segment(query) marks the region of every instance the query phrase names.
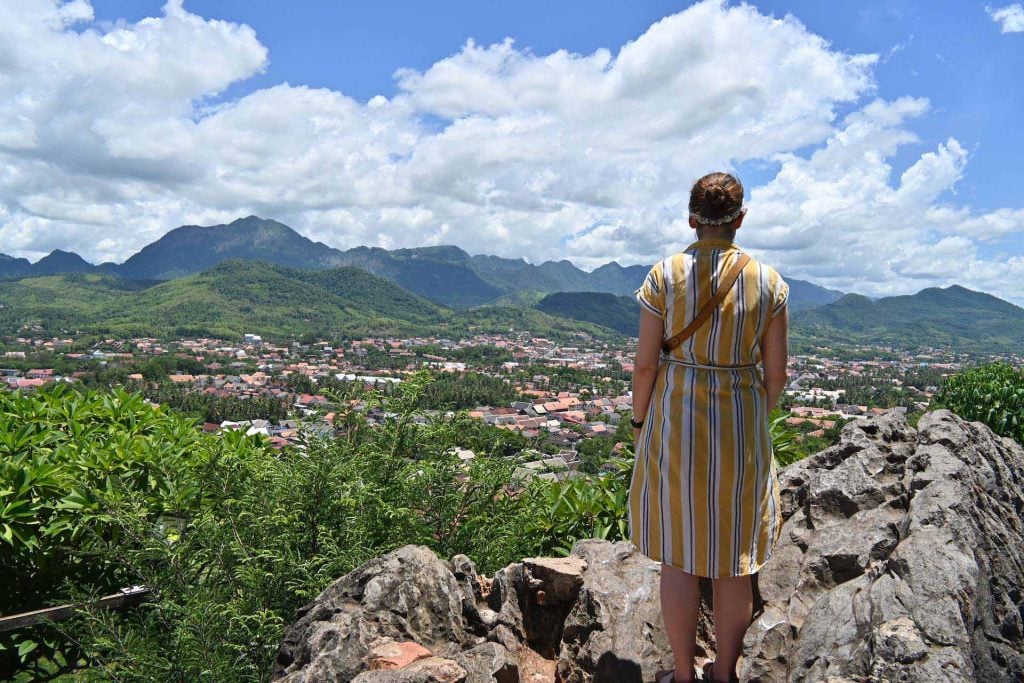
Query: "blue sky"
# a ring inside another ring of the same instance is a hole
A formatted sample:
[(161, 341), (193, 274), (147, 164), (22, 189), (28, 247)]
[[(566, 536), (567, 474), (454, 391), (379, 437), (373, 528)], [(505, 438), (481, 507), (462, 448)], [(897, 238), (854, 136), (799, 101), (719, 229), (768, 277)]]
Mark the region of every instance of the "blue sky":
[[(601, 47), (613, 49), (641, 35), (653, 22), (683, 9), (691, 3), (611, 0), (448, 1), (425, 4), (416, 0), (361, 2), (254, 0), (188, 0), (185, 7), (199, 15), (249, 24), (271, 52), (267, 71), (225, 90), (227, 99), (281, 82), (330, 88), (364, 101), (375, 95), (393, 96), (396, 92), (393, 74), (400, 67), (423, 69), (457, 51), (469, 37), (485, 45), (512, 37), (518, 46), (543, 55), (561, 49), (588, 54)], [(923, 149), (955, 136), (971, 150), (970, 170), (956, 189), (960, 199), (985, 210), (1006, 206), (1024, 206), (1024, 85), (1024, 36), (1003, 36), (982, 3), (970, 1), (900, 0), (841, 2), (806, 0), (797, 2), (753, 2), (758, 9), (780, 17), (790, 13), (838, 49), (854, 53), (877, 53), (883, 57), (876, 71), (879, 97), (892, 98), (908, 95), (928, 97), (935, 107), (930, 117), (914, 124), (922, 145), (903, 149), (893, 166), (905, 169)], [(158, 15), (163, 2), (148, 0), (95, 0), (96, 19), (112, 21)], [(737, 43), (752, 40), (752, 36), (736, 36)]]
[(1024, 304), (1024, 137), (1020, 124), (1024, 110), (1024, 4), (999, 0), (991, 6), (971, 0), (680, 2), (608, 0), (409, 2), (222, 0), (10, 0), (0, 3), (0, 54), (14, 54), (0, 100), (0, 252), (36, 259), (56, 248), (75, 250), (93, 262), (122, 259), (177, 225), (221, 223), (251, 213), (283, 221), (310, 237), (340, 248), (366, 244), (390, 248), (452, 243), (471, 252), (541, 260), (567, 258), (587, 269), (608, 261), (645, 264), (691, 241), (684, 214), (688, 184), (708, 169), (733, 168), (746, 183), (750, 211), (740, 243), (789, 274), (843, 290), (882, 295), (958, 283)]

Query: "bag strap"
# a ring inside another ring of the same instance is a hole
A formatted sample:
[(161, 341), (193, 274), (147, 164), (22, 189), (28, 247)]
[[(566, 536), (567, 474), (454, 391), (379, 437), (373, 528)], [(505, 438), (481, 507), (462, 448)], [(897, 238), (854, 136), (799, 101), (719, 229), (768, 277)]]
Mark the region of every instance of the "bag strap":
[(738, 278), (744, 268), (751, 259), (748, 254), (742, 253), (727, 273), (714, 294), (705, 303), (694, 318), (682, 331), (666, 340), (662, 343), (662, 350), (667, 354), (695, 333), (721, 303)]

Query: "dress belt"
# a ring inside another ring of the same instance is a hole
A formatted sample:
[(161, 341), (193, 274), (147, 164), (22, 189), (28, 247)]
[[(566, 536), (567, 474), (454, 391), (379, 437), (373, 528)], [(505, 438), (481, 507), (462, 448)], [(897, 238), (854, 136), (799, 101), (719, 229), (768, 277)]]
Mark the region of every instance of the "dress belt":
[(758, 364), (732, 365), (705, 365), (666, 356), (662, 356), (661, 361), (692, 368), (719, 371), (741, 370), (756, 369)]

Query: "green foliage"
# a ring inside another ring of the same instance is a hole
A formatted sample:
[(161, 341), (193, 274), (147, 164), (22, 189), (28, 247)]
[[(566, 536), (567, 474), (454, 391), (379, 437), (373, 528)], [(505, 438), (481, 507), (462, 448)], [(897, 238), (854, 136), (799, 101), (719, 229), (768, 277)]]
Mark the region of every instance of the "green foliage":
[(465, 374), (440, 373), (425, 389), (421, 397), (420, 404), (422, 408), (436, 408), (447, 407), (458, 409), (480, 406), (505, 406), (515, 399), (516, 393), (510, 382), (504, 379), (477, 373), (470, 372)]
[(608, 461), (611, 471), (592, 476), (568, 478), (558, 482), (545, 483), (534, 479), (524, 495), (546, 514), (537, 515), (527, 530), (527, 535), (535, 536), (539, 542), (538, 552), (568, 555), (576, 540), (587, 538), (599, 538), (611, 541), (628, 539), (627, 511), (629, 486), (634, 460), (630, 457), (615, 457)]
[(777, 467), (783, 467), (805, 458), (809, 453), (801, 447), (798, 432), (787, 425), (785, 420), (792, 416), (788, 413), (782, 413), (771, 419), (769, 423), (769, 432), (772, 443), (773, 452)]
[(139, 289), (138, 283), (103, 274), (67, 274), (0, 282), (0, 331), (15, 332), (25, 323), (38, 323), (47, 331), (78, 330), (122, 336), (211, 336), (234, 339), (249, 331), (271, 339), (294, 339), (308, 334), (311, 338), (444, 334), (455, 337), (475, 333), (525, 331), (554, 338), (566, 338), (580, 332), (601, 338), (617, 338), (615, 332), (596, 325), (559, 318), (528, 307), (491, 306), (455, 312), (401, 288), (398, 284), (351, 266), (313, 272), (259, 261), (225, 260), (205, 271)]
[[(89, 610), (62, 626), (21, 630), (5, 636), (0, 678), (53, 661), (87, 659), (86, 678), (129, 680), (227, 681), (267, 679), (285, 624), (329, 583), (368, 559), (409, 543), (425, 543), (446, 558), (460, 551), (473, 557), (487, 574), (533, 551), (536, 544), (521, 532), (529, 516), (542, 511), (507, 493), (515, 461), (504, 456), (513, 437), (460, 413), (420, 424), (416, 407), (430, 378), (421, 374), (388, 393), (363, 393), (361, 410), (336, 411), (337, 434), (321, 435), (309, 430), (300, 446), (273, 451), (262, 438), (235, 432), (204, 436), (193, 421), (147, 404), (138, 394), (81, 392), (62, 387), (30, 396), (2, 393), (0, 441), (0, 557), (2, 613), (16, 613), (70, 600), (81, 601), (130, 585), (151, 586), (157, 593), (141, 607), (122, 613)], [(473, 448), (478, 454), (465, 470), (453, 452), (456, 446)], [(394, 416), (380, 427), (370, 427), (365, 416), (370, 409)]]
[(1024, 444), (1024, 372), (1006, 363), (994, 363), (958, 372), (946, 380), (935, 397), (935, 403), (951, 410), (964, 419), (983, 422), (999, 435), (1012, 438)]
[[(201, 437), (191, 424), (146, 404), (140, 396), (119, 391), (108, 394), (80, 394), (62, 384), (33, 396), (0, 392), (0, 586), (0, 613), (7, 614), (30, 610), (69, 599), (68, 585), (103, 593), (131, 583), (122, 566), (97, 551), (97, 539), (108, 545), (124, 541), (121, 531), (96, 514), (103, 506), (126, 494), (145, 502), (151, 520), (192, 508), (202, 495), (200, 481), (177, 477), (183, 468), (199, 464), (208, 454), (196, 447)], [(13, 651), (28, 665), (52, 656), (55, 641), (52, 629), (38, 628), (0, 635), (0, 676), (11, 670)]]
[(627, 336), (637, 336), (639, 327), (640, 309), (636, 301), (630, 297), (598, 292), (556, 292), (545, 297), (536, 306), (539, 310), (562, 317), (589, 322), (607, 327)]

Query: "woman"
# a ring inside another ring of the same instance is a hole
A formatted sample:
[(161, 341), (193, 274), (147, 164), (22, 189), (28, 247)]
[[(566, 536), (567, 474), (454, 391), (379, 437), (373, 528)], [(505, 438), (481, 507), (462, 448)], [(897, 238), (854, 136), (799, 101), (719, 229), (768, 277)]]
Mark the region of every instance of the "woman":
[[(705, 667), (705, 680), (732, 682), (744, 634), (752, 618), (752, 576), (763, 566), (780, 534), (779, 491), (768, 428), (768, 415), (786, 384), (788, 286), (772, 267), (748, 259), (733, 242), (745, 216), (742, 184), (728, 173), (711, 173), (693, 184), (689, 204), (689, 226), (696, 230), (697, 242), (654, 265), (636, 295), (642, 309), (632, 393), (636, 460), (629, 491), (628, 518), (631, 542), (650, 558), (661, 561), (660, 597), (665, 626), (675, 659), (675, 669), (659, 673), (656, 683), (687, 683), (694, 680), (694, 653), (699, 602), (698, 577), (712, 578), (716, 660)], [(683, 329), (688, 337), (680, 342), (675, 338)]]

